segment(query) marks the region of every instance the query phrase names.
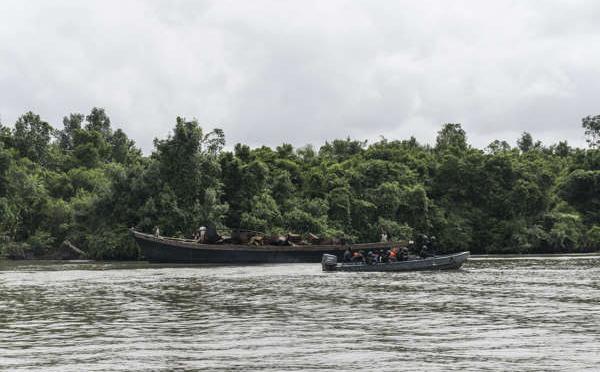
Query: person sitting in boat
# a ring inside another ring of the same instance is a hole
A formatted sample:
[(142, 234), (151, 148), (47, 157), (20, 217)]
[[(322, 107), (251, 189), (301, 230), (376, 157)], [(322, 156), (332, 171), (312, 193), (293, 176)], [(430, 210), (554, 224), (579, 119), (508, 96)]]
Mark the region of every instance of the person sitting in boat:
[(397, 261), (397, 256), (398, 250), (396, 249), (392, 249), (389, 253), (389, 259), (392, 263), (393, 262)]
[(419, 252), (419, 256), (422, 258), (432, 257), (436, 255), (435, 247), (436, 245), (436, 237), (434, 236), (428, 237), (427, 235), (423, 235), (422, 237), (422, 241), (423, 243), (421, 251)]
[(429, 251), (430, 253), (435, 256), (436, 255), (437, 241), (436, 237), (435, 236), (431, 236), (430, 238), (429, 247), (428, 245)]
[(395, 249), (396, 253), (395, 255), (395, 259), (396, 261), (400, 261), (403, 260), (404, 248), (399, 248), (401, 249), (396, 248), (398, 249)]
[(382, 263), (388, 263), (390, 260), (390, 256), (391, 250), (382, 250), (379, 257), (379, 261)]
[(372, 264), (378, 262), (378, 256), (375, 252), (371, 251), (369, 251), (366, 258), (366, 263), (368, 264)]
[(357, 251), (359, 252), (354, 252), (352, 259), (352, 262), (365, 262), (365, 258), (363, 252), (364, 251)]
[(348, 247), (344, 253), (343, 258), (343, 262), (351, 262), (351, 261), (353, 257), (352, 252), (350, 247)]
[(408, 260), (409, 254), (409, 249), (406, 247), (404, 247), (400, 249), (397, 254), (397, 260), (402, 261)]

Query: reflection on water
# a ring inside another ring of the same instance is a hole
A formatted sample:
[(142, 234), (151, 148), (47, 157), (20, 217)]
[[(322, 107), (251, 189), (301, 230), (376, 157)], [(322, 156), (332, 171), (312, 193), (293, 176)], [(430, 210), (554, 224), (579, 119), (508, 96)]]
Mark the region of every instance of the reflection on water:
[(103, 371), (292, 370), (462, 371), (466, 370), (597, 371), (600, 364), (600, 256), (504, 258), (484, 257), (471, 259), (460, 271), (420, 273), (322, 273), (319, 264), (296, 264), (241, 266), (171, 266), (142, 263), (111, 263), (71, 262), (65, 263), (0, 262), (0, 371)]

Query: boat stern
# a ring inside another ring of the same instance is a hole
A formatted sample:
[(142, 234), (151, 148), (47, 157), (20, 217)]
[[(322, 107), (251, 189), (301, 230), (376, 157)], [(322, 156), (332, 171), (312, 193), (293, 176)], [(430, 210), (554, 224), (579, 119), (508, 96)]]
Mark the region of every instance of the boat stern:
[(323, 254), (321, 262), (323, 271), (336, 271), (337, 267), (337, 256), (330, 254)]

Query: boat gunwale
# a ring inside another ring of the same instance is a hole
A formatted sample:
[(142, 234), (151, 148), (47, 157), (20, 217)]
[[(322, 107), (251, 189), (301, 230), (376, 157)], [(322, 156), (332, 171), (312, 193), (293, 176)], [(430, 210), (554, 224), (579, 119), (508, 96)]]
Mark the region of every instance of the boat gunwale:
[[(421, 271), (442, 269), (442, 270), (458, 268), (467, 261), (470, 256), (470, 251), (463, 251), (455, 253), (403, 261), (380, 263), (366, 263), (362, 262), (356, 263), (349, 262), (337, 263), (335, 271), (342, 271), (355, 272), (362, 271), (366, 272), (387, 271), (391, 272), (414, 271)], [(436, 263), (437, 260), (442, 261), (452, 259), (451, 261)], [(387, 268), (391, 270), (381, 270)], [(412, 267), (410, 265), (418, 265)]]
[(382, 242), (368, 243), (325, 245), (314, 245), (310, 244), (304, 245), (291, 245), (287, 246), (271, 245), (264, 245), (260, 246), (236, 244), (207, 244), (188, 239), (165, 237), (161, 236), (157, 237), (152, 234), (143, 233), (133, 230), (131, 232), (135, 238), (162, 244), (166, 246), (200, 250), (250, 251), (255, 252), (279, 251), (283, 252), (292, 251), (320, 251), (345, 250), (349, 248), (354, 250), (395, 248), (399, 248), (408, 246), (408, 242)]
[(470, 255), (470, 251), (463, 251), (452, 254), (439, 255), (423, 258), (418, 258), (401, 261), (381, 263), (377, 262), (369, 264), (361, 262), (355, 262), (357, 263), (350, 262), (346, 262), (338, 263), (342, 266), (356, 267), (357, 266), (390, 266), (394, 265), (407, 264), (417, 262), (432, 261), (450, 258), (459, 259), (463, 259), (464, 255), (467, 260)]

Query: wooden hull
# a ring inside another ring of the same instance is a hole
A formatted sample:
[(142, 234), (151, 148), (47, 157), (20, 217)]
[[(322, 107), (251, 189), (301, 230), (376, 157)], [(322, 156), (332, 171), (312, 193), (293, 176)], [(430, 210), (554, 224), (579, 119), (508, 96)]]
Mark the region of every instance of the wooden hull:
[(391, 263), (376, 263), (372, 264), (358, 263), (344, 263), (329, 267), (323, 266), (323, 271), (339, 271), (362, 272), (397, 272), (412, 271), (435, 270), (446, 270), (457, 269), (461, 267), (463, 263), (467, 260), (470, 254), (468, 251), (455, 254), (431, 257), (423, 259), (416, 259), (404, 261), (400, 261)]
[[(141, 248), (146, 259), (154, 263), (283, 263), (320, 262), (323, 254), (330, 254), (341, 258), (348, 245), (313, 245), (291, 246), (259, 246), (228, 244), (203, 244), (190, 240), (166, 238), (132, 231), (132, 234)], [(351, 245), (353, 249), (361, 249), (365, 250), (404, 247), (408, 243), (372, 243)]]

